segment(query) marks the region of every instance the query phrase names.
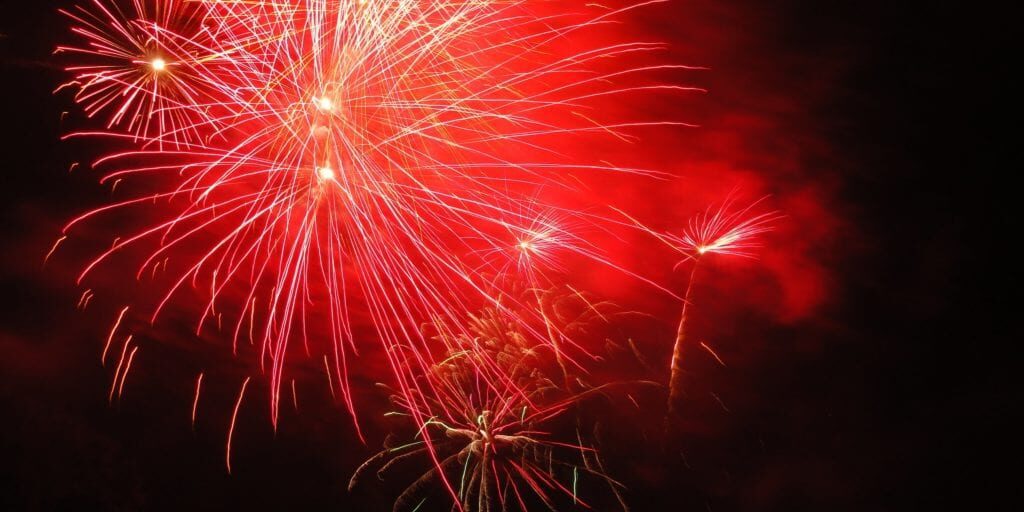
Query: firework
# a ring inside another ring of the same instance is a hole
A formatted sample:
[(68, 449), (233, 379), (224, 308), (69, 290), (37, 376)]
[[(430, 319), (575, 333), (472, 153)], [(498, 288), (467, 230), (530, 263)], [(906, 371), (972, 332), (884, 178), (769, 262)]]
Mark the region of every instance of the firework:
[(207, 66), (217, 59), (211, 51), (209, 35), (201, 24), (203, 11), (196, 2), (184, 0), (134, 0), (130, 3), (107, 0), (94, 0), (61, 12), (73, 22), (72, 32), (81, 38), (80, 44), (57, 47), (57, 53), (72, 53), (77, 63), (66, 68), (76, 77), (58, 88), (77, 88), (75, 98), (90, 118), (107, 112), (106, 129), (120, 128), (133, 135), (135, 140), (145, 145), (184, 144), (198, 141), (202, 133), (201, 127), (208, 119), (207, 110), (211, 92)]
[[(420, 441), (373, 460), (389, 459), (382, 470), (405, 458), (423, 454), (434, 466), (398, 499), (407, 505), (426, 481), (440, 481), (459, 509), (487, 510), (537, 500), (550, 507), (558, 495), (581, 504), (577, 480), (592, 476), (617, 489), (577, 427), (577, 443), (564, 443), (540, 429), (604, 387), (588, 388), (577, 376), (590, 352), (573, 334), (574, 327), (601, 313), (602, 305), (556, 284), (562, 256), (574, 255), (629, 274), (586, 239), (585, 232), (606, 219), (541, 198), (543, 189), (572, 189), (574, 180), (609, 172), (646, 176), (649, 170), (576, 160), (577, 147), (633, 139), (632, 129), (683, 124), (661, 120), (601, 118), (601, 106), (642, 95), (696, 90), (643, 78), (689, 67), (633, 64), (635, 58), (663, 49), (659, 43), (610, 41), (601, 31), (634, 9), (663, 1), (655, 0), (620, 7), (450, 0), (295, 0), (275, 1), (95, 0), (65, 12), (80, 42), (57, 49), (79, 61), (69, 67), (76, 99), (89, 119), (106, 116), (103, 126), (72, 132), (67, 137), (103, 137), (112, 150), (93, 163), (118, 198), (69, 222), (54, 249), (80, 225), (116, 215), (141, 220), (143, 226), (124, 233), (85, 266), (77, 280), (84, 284), (99, 268), (128, 260), (156, 297), (152, 304), (124, 306), (116, 319), (101, 356), (120, 353), (109, 397), (120, 396), (138, 347), (121, 335), (126, 315), (146, 315), (154, 323), (168, 307), (197, 305), (195, 334), (224, 333), (236, 354), (253, 357), (269, 381), (270, 418), (277, 428), (282, 389), (290, 381), (293, 406), (299, 404), (288, 361), (296, 356), (322, 361), (332, 396), (339, 396), (359, 429), (348, 370), (365, 327), (372, 327), (389, 367), (398, 407), (418, 430)], [(225, 465), (231, 471), (231, 442), (251, 377), (246, 377), (238, 392), (226, 437)], [(204, 386), (202, 372), (195, 379), (191, 420), (194, 428)], [(740, 248), (737, 236), (714, 246), (716, 252)], [(565, 45), (579, 34), (584, 45)]]
[(780, 218), (778, 212), (752, 213), (764, 199), (761, 199), (741, 209), (733, 209), (733, 200), (727, 200), (717, 207), (709, 208), (689, 221), (688, 229), (679, 237), (668, 236), (669, 243), (692, 258), (699, 258), (707, 254), (719, 254), (749, 258), (754, 256), (752, 251), (759, 247), (758, 236), (772, 230), (772, 224)]
[[(272, 420), (275, 424), (289, 355), (320, 350), (349, 411), (356, 415), (347, 376), (348, 356), (356, 351), (354, 328), (365, 317), (374, 326), (396, 375), (432, 364), (428, 339), (418, 337), (416, 326), (426, 318), (459, 325), (462, 314), (482, 304), (505, 308), (478, 269), (490, 264), (486, 254), (497, 246), (514, 252), (516, 270), (537, 286), (555, 248), (611, 265), (601, 252), (559, 226), (595, 223), (595, 218), (538, 201), (537, 190), (548, 185), (564, 186), (564, 171), (649, 173), (639, 169), (580, 163), (559, 156), (565, 137), (628, 138), (628, 128), (681, 123), (626, 120), (598, 121), (580, 112), (589, 104), (639, 93), (688, 91), (693, 88), (637, 81), (646, 72), (680, 69), (684, 66), (628, 66), (629, 58), (661, 49), (654, 43), (602, 43), (568, 51), (562, 42), (576, 32), (596, 31), (628, 11), (656, 1), (613, 9), (593, 5), (555, 13), (533, 12), (527, 2), (390, 2), (322, 0), (274, 2), (181, 2), (169, 0), (94, 0), (90, 7), (67, 11), (87, 45), (62, 47), (65, 53), (104, 60), (102, 64), (74, 66), (79, 100), (89, 115), (113, 111), (105, 131), (77, 131), (68, 137), (99, 136), (136, 144), (98, 159), (95, 165), (109, 169), (101, 182), (132, 195), (74, 219), (64, 230), (118, 211), (155, 222), (122, 236), (83, 269), (79, 283), (116, 256), (138, 254), (136, 278), (150, 277), (161, 295), (150, 315), (152, 321), (188, 288), (203, 295), (196, 330), (227, 324), (235, 351), (250, 343), (270, 380)], [(566, 366), (562, 339), (550, 329), (546, 338)], [(413, 354), (394, 349), (413, 338)], [(315, 323), (324, 334), (310, 341)], [(626, 63), (609, 72), (608, 61)]]
[[(777, 212), (753, 213), (762, 200), (757, 201), (741, 209), (732, 209), (732, 200), (727, 200), (717, 207), (711, 207), (691, 219), (687, 228), (681, 236), (658, 234), (660, 238), (685, 256), (684, 261), (692, 261), (673, 347), (670, 368), (669, 395), (667, 404), (666, 430), (677, 413), (682, 392), (682, 363), (687, 331), (686, 327), (688, 310), (699, 263), (703, 257), (713, 254), (751, 258), (755, 255), (751, 252), (759, 246), (757, 237), (772, 230), (772, 224), (780, 218)], [(720, 363), (721, 359), (702, 343), (705, 349), (710, 351)]]
[(552, 509), (560, 497), (589, 508), (579, 492), (579, 481), (595, 478), (607, 484), (615, 494), (621, 485), (606, 475), (596, 449), (584, 442), (577, 429), (577, 442), (564, 443), (556, 439), (544, 426), (569, 411), (584, 398), (605, 391), (606, 386), (571, 395), (548, 376), (553, 354), (551, 347), (530, 335), (523, 325), (492, 308), (472, 317), (469, 327), (472, 336), (455, 334), (441, 323), (431, 326), (439, 342), (448, 348), (448, 356), (420, 378), (424, 399), (410, 401), (405, 394), (394, 397), (402, 416), (429, 418), (417, 429), (420, 440), (384, 450), (363, 464), (352, 478), (350, 488), (356, 485), (361, 475), (375, 466), (379, 476), (396, 466), (416, 458), (434, 457), (433, 467), (410, 484), (396, 500), (395, 511), (422, 505), (426, 485), (440, 480), (454, 498), (452, 509), (480, 511), (526, 509), (535, 500)]

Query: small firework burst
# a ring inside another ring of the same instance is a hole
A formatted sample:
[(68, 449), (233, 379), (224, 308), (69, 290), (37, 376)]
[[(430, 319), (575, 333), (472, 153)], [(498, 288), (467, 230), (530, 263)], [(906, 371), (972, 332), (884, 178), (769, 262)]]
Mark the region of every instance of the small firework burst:
[(197, 3), (184, 0), (133, 0), (127, 7), (115, 0), (94, 0), (90, 3), (59, 11), (74, 23), (72, 30), (82, 41), (77, 44), (58, 47), (57, 52), (72, 54), (79, 62), (66, 68), (75, 78), (57, 89), (76, 88), (75, 99), (90, 118), (107, 112), (106, 129), (122, 129), (147, 146), (173, 145), (200, 142), (202, 125), (209, 122), (208, 110), (213, 85), (208, 79), (206, 67), (218, 57), (210, 47), (210, 35), (202, 24), (203, 11)]
[(778, 212), (772, 211), (761, 213), (754, 213), (763, 198), (743, 208), (733, 209), (733, 200), (727, 200), (717, 207), (711, 207), (690, 219), (688, 227), (681, 236), (668, 239), (679, 250), (693, 257), (698, 257), (708, 254), (718, 254), (750, 258), (754, 256), (754, 250), (760, 247), (757, 237), (772, 230), (773, 224), (781, 218)]
[(452, 509), (482, 511), (527, 510), (530, 503), (538, 501), (550, 509), (563, 500), (588, 508), (579, 491), (580, 480), (596, 479), (612, 487), (614, 493), (621, 485), (605, 474), (597, 451), (578, 434), (575, 442), (560, 442), (547, 426), (571, 410), (584, 398), (602, 391), (602, 387), (571, 395), (549, 376), (551, 350), (548, 345), (532, 338), (516, 321), (491, 308), (471, 317), (469, 328), (473, 336), (454, 335), (442, 325), (433, 326), (450, 354), (421, 379), (424, 398), (410, 403), (402, 394), (393, 398), (401, 410), (396, 415), (428, 418), (417, 430), (418, 441), (384, 450), (360, 466), (349, 485), (355, 487), (361, 475), (375, 466), (379, 476), (408, 459), (434, 457), (432, 467), (407, 486), (395, 502), (395, 510), (411, 509), (422, 503), (429, 484), (443, 481), (453, 499)]

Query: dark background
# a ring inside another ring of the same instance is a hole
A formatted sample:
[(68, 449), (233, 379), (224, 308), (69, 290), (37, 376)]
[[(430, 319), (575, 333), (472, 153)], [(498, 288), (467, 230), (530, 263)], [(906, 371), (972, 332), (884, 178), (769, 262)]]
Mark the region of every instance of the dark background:
[[(1017, 359), (1005, 351), (1021, 334), (1010, 305), (1019, 293), (1015, 243), (1019, 233), (1012, 183), (1020, 170), (1007, 74), (1020, 56), (1009, 56), (1011, 16), (977, 5), (839, 0), (834, 2), (674, 2), (651, 18), (651, 30), (693, 46), (692, 33), (707, 33), (708, 52), (687, 52), (688, 62), (714, 63), (708, 89), (725, 89), (718, 101), (733, 102), (784, 129), (759, 135), (784, 147), (795, 130), (815, 147), (800, 163), (811, 170), (800, 179), (820, 181), (828, 192), (819, 198), (841, 221), (819, 261), (829, 274), (828, 298), (810, 319), (761, 329), (776, 349), (758, 351), (741, 370), (705, 376), (732, 399), (727, 411), (708, 412), (687, 437), (685, 462), (627, 440), (609, 447), (610, 463), (630, 489), (626, 497), (634, 510), (886, 510), (972, 508), (999, 503), (1013, 490), (1015, 436), (1004, 434), (1004, 422), (1017, 405), (1008, 372)], [(147, 357), (165, 362), (130, 385), (127, 400), (112, 408), (106, 402), (107, 373), (98, 365), (97, 344), (110, 322), (74, 310), (78, 295), (68, 269), (40, 269), (40, 261), (66, 219), (105, 198), (88, 173), (66, 173), (79, 148), (60, 144), (59, 112), (73, 108), (66, 97), (50, 94), (65, 75), (49, 56), (67, 25), (55, 14), (56, 2), (4, 2), (0, 18), (0, 66), (2, 137), (0, 328), (0, 510), (113, 509), (386, 510), (394, 489), (370, 485), (351, 494), (345, 488), (353, 467), (375, 451), (384, 433), (371, 430), (368, 447), (359, 444), (341, 407), (313, 403), (272, 435), (263, 410), (243, 410), (232, 477), (223, 470), (223, 427), (235, 387), (213, 393), (210, 421), (189, 429), (190, 381), (200, 363), (231, 365), (217, 350), (190, 354), (173, 343), (147, 346)], [(779, 112), (779, 99), (796, 106), (799, 116)], [(746, 84), (761, 91), (744, 95)]]

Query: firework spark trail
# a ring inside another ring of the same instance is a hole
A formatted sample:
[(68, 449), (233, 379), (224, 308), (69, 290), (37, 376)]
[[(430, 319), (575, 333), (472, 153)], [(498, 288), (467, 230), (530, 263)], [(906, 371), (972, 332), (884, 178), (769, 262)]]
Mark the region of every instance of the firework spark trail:
[(200, 401), (200, 395), (204, 373), (200, 372), (198, 376), (196, 381), (194, 397), (192, 407), (191, 421), (191, 425), (193, 430), (195, 429), (197, 417), (199, 401)]
[[(529, 2), (320, 0), (218, 1), (133, 0), (126, 9), (118, 0), (93, 0), (88, 6), (65, 11), (84, 43), (57, 49), (91, 62), (70, 67), (78, 101), (89, 118), (110, 111), (104, 129), (73, 132), (66, 137), (101, 137), (130, 146), (97, 159), (95, 166), (109, 169), (101, 182), (140, 192), (72, 219), (63, 232), (121, 210), (154, 222), (117, 240), (83, 269), (79, 283), (115, 257), (142, 252), (136, 277), (161, 270), (170, 276), (151, 315), (152, 322), (187, 287), (205, 295), (195, 330), (201, 334), (210, 318), (234, 317), (232, 348), (246, 332), (269, 383), (272, 423), (277, 426), (281, 387), (299, 338), (306, 356), (311, 356), (309, 323), (320, 322), (328, 334), (322, 353), (330, 381), (355, 420), (356, 407), (347, 378), (349, 359), (357, 350), (355, 313), (364, 312), (376, 330), (399, 392), (417, 423), (426, 426), (443, 383), (416, 379), (450, 354), (418, 328), (424, 320), (449, 326), (454, 337), (467, 334), (467, 314), (484, 304), (506, 313), (519, 305), (497, 293), (481, 269), (503, 270), (486, 255), (496, 248), (511, 250), (516, 267), (536, 291), (556, 249), (619, 269), (601, 250), (564, 227), (596, 224), (601, 218), (538, 200), (537, 191), (546, 186), (566, 188), (565, 171), (656, 175), (648, 170), (576, 162), (565, 152), (564, 138), (633, 140), (629, 130), (683, 123), (625, 119), (599, 120), (581, 111), (612, 98), (697, 90), (638, 78), (648, 73), (687, 69), (683, 66), (630, 66), (630, 58), (664, 49), (657, 43), (607, 41), (568, 51), (563, 41), (581, 33), (596, 33), (630, 11), (662, 0), (611, 8), (588, 6), (551, 14), (532, 11)], [(545, 340), (565, 368), (587, 351), (553, 328), (538, 292), (535, 306), (518, 313), (542, 317), (535, 338)], [(468, 358), (491, 390), (522, 395), (487, 359)], [(544, 220), (554, 212), (559, 226)]]
[(231, 446), (238, 415), (244, 398), (247, 387), (252, 377), (246, 377), (241, 386), (237, 400), (234, 407), (229, 426), (227, 436), (225, 456), (225, 462), (228, 474), (231, 474)]

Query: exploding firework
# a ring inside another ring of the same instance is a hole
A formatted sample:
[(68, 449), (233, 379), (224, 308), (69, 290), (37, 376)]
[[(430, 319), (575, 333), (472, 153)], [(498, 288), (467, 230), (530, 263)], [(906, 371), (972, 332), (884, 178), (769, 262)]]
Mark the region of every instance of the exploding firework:
[[(432, 365), (431, 340), (419, 336), (417, 326), (427, 318), (461, 326), (464, 313), (485, 304), (505, 309), (480, 269), (493, 264), (487, 253), (506, 246), (528, 282), (539, 285), (556, 249), (611, 265), (603, 253), (557, 225), (593, 224), (597, 218), (538, 200), (537, 191), (544, 186), (565, 186), (565, 172), (648, 174), (641, 169), (580, 163), (563, 155), (567, 140), (628, 139), (631, 128), (680, 124), (656, 120), (596, 120), (587, 107), (639, 93), (688, 91), (693, 88), (642, 81), (645, 73), (679, 69), (684, 66), (629, 66), (631, 58), (662, 49), (656, 43), (602, 42), (583, 49), (562, 44), (571, 35), (598, 31), (631, 10), (657, 1), (611, 9), (593, 4), (555, 12), (534, 11), (531, 2), (388, 2), (337, 0), (222, 2), (133, 1), (126, 7), (112, 0), (94, 0), (90, 8), (67, 11), (87, 45), (62, 51), (103, 59), (101, 64), (73, 67), (79, 100), (89, 115), (113, 109), (106, 131), (77, 131), (68, 137), (103, 136), (136, 144), (98, 159), (95, 166), (110, 169), (101, 181), (130, 196), (85, 214), (66, 225), (65, 235), (81, 224), (118, 211), (152, 223), (122, 236), (84, 268), (78, 282), (115, 258), (135, 259), (137, 279), (149, 277), (160, 295), (149, 315), (154, 322), (173, 300), (199, 295), (198, 334), (211, 325), (229, 332), (236, 352), (249, 343), (271, 383), (271, 416), (275, 426), (289, 356), (321, 350), (348, 409), (356, 414), (347, 378), (348, 358), (357, 348), (355, 332), (363, 320), (374, 327), (396, 376)], [(558, 333), (548, 332), (546, 338), (566, 366)]]
[(690, 220), (688, 228), (681, 237), (668, 236), (669, 243), (692, 258), (698, 258), (707, 254), (719, 254), (751, 258), (753, 255), (752, 251), (760, 247), (757, 236), (771, 231), (773, 223), (779, 219), (779, 213), (774, 211), (756, 214), (752, 213), (762, 201), (757, 201), (741, 209), (732, 209), (732, 200), (727, 200), (716, 208), (710, 208)]
[(207, 69), (219, 57), (210, 47), (212, 40), (202, 24), (203, 11), (197, 3), (184, 0), (135, 0), (126, 5), (113, 0), (95, 0), (88, 4), (60, 11), (74, 23), (72, 30), (81, 40), (79, 44), (58, 47), (57, 52), (72, 54), (78, 63), (67, 68), (76, 78), (57, 89), (77, 88), (75, 98), (90, 118), (107, 113), (106, 129), (120, 128), (134, 136), (134, 140), (145, 145), (183, 144), (198, 142), (204, 131), (200, 127), (209, 120), (207, 113), (213, 92)]
[(680, 237), (669, 234), (657, 234), (660, 238), (685, 256), (684, 261), (692, 261), (672, 352), (666, 427), (677, 413), (682, 394), (682, 364), (687, 332), (687, 315), (699, 263), (706, 255), (717, 254), (750, 258), (754, 256), (752, 251), (758, 247), (758, 237), (770, 231), (780, 216), (777, 212), (753, 213), (762, 200), (755, 202), (741, 209), (732, 209), (732, 200), (727, 200), (716, 208), (709, 208), (691, 219), (685, 232)]
[[(756, 214), (757, 207), (765, 200), (760, 199), (743, 208), (733, 208), (734, 200), (730, 197), (716, 207), (711, 207), (691, 218), (682, 234), (665, 233), (652, 229), (624, 212), (620, 211), (632, 224), (653, 236), (684, 257), (676, 266), (690, 262), (691, 266), (685, 291), (682, 297), (682, 308), (671, 355), (669, 388), (665, 429), (668, 435), (673, 420), (676, 416), (682, 394), (682, 363), (686, 340), (688, 311), (691, 304), (691, 297), (699, 263), (704, 257), (714, 254), (747, 258), (753, 258), (755, 249), (760, 247), (758, 237), (773, 230), (773, 224), (782, 217), (776, 210)], [(720, 359), (711, 349), (703, 345), (720, 363)]]
[[(292, 0), (276, 1), (96, 0), (65, 12), (80, 42), (57, 49), (72, 58), (70, 87), (89, 120), (107, 115), (104, 125), (75, 131), (66, 136), (103, 138), (113, 150), (93, 162), (118, 198), (69, 222), (58, 245), (78, 227), (108, 217), (138, 221), (84, 267), (77, 281), (85, 284), (100, 267), (130, 265), (156, 298), (121, 309), (101, 356), (120, 354), (109, 397), (120, 396), (138, 348), (124, 332), (128, 315), (144, 314), (155, 323), (167, 309), (196, 307), (195, 334), (224, 334), (236, 354), (254, 358), (268, 379), (271, 422), (277, 427), (282, 391), (290, 380), (293, 401), (298, 404), (288, 361), (297, 356), (323, 360), (332, 396), (338, 392), (359, 429), (348, 370), (362, 338), (375, 337), (391, 371), (395, 404), (417, 430), (419, 442), (381, 453), (382, 471), (414, 456), (424, 456), (433, 467), (402, 494), (395, 506), (410, 505), (427, 481), (439, 481), (457, 508), (485, 511), (538, 501), (549, 508), (559, 499), (585, 505), (577, 487), (579, 480), (594, 477), (619, 492), (576, 422), (576, 442), (565, 443), (542, 429), (606, 387), (590, 387), (578, 377), (590, 352), (575, 331), (605, 308), (559, 280), (563, 256), (578, 257), (625, 272), (584, 234), (607, 219), (544, 197), (545, 189), (573, 190), (575, 183), (609, 172), (647, 177), (652, 171), (577, 158), (580, 148), (634, 139), (633, 130), (683, 124), (656, 119), (622, 119), (603, 107), (646, 95), (696, 90), (647, 78), (690, 67), (642, 63), (661, 43), (615, 41), (605, 31), (631, 11), (663, 0), (614, 7), (592, 4), (426, 0)], [(719, 211), (692, 233), (698, 252), (736, 252), (761, 223), (737, 224)], [(227, 435), (227, 470), (235, 426), (251, 377), (239, 389)], [(191, 421), (198, 413), (204, 373), (196, 378)]]
[[(397, 395), (394, 400), (401, 410), (397, 415), (428, 418), (416, 431), (420, 440), (386, 449), (362, 465), (351, 479), (350, 488), (356, 486), (362, 474), (376, 467), (378, 476), (413, 459), (435, 458), (431, 467), (404, 490), (395, 502), (395, 511), (420, 507), (427, 498), (430, 483), (442, 482), (454, 499), (452, 509), (485, 511), (517, 509), (526, 510), (535, 501), (552, 510), (560, 500), (590, 508), (579, 492), (580, 481), (596, 480), (605, 483), (617, 497), (620, 484), (606, 475), (598, 452), (584, 440), (577, 426), (576, 442), (566, 443), (556, 439), (545, 426), (573, 409), (583, 399), (606, 391), (606, 386), (572, 394), (547, 375), (561, 370), (552, 367), (552, 349), (540, 339), (533, 338), (521, 323), (498, 310), (489, 309), (473, 317), (469, 327), (470, 335), (456, 334), (440, 323), (432, 326), (438, 341), (448, 348), (448, 356), (419, 378), (425, 399), (410, 401), (406, 395)], [(427, 406), (413, 415), (411, 410)]]

